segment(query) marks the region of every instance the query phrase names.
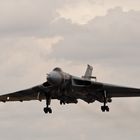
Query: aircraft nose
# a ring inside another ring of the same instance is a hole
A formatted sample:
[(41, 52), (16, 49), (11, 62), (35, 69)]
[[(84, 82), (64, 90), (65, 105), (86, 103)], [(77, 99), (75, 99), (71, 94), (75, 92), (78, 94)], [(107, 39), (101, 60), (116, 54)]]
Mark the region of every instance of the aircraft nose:
[(50, 81), (51, 79), (51, 75), (49, 74), (47, 74), (47, 81)]
[(58, 72), (55, 71), (51, 72), (51, 73), (47, 75), (47, 81), (52, 84), (57, 85), (61, 84), (63, 79), (62, 75)]

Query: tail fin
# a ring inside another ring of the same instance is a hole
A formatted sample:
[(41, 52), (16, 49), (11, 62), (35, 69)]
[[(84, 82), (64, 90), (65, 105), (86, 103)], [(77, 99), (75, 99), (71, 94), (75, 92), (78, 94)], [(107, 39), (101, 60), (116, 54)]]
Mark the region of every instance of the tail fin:
[(92, 76), (93, 67), (89, 65), (88, 64), (87, 69), (84, 76), (82, 78), (86, 79), (91, 80)]

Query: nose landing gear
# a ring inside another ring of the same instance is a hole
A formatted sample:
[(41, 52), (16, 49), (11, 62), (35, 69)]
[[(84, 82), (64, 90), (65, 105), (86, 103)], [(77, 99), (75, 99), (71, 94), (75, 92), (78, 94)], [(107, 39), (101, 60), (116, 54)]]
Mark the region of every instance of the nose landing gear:
[(44, 108), (44, 112), (47, 114), (48, 113), (52, 114), (52, 110), (49, 106), (51, 102), (51, 97), (46, 95), (46, 107)]

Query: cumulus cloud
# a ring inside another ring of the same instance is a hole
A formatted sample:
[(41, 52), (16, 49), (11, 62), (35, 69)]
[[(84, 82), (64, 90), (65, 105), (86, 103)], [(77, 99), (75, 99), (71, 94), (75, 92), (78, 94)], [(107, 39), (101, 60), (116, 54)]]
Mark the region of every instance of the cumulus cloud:
[(74, 23), (81, 24), (85, 24), (89, 21), (96, 17), (97, 16), (102, 16), (106, 15), (109, 9), (117, 7), (122, 7), (125, 11), (134, 10), (140, 10), (139, 6), (140, 2), (135, 0), (136, 1), (120, 0), (117, 1), (113, 0), (97, 0), (99, 1), (93, 0), (81, 0), (81, 2), (77, 1), (69, 1), (66, 3), (61, 7), (57, 9), (58, 14), (59, 12), (60, 17), (67, 18), (65, 19), (69, 19)]
[[(61, 34), (65, 37), (63, 42), (54, 48), (54, 53), (55, 51), (59, 52), (53, 55), (67, 58), (68, 57), (74, 59), (75, 57), (79, 57), (79, 59), (88, 57), (97, 59), (95, 58), (97, 57), (104, 56), (106, 55), (105, 59), (107, 59), (112, 56), (110, 55), (113, 54), (112, 51), (118, 51), (118, 52), (120, 56), (122, 52), (123, 57), (128, 55), (126, 54), (125, 56), (125, 50), (127, 47), (127, 50), (132, 49), (126, 53), (134, 53), (131, 51), (137, 49), (138, 49), (139, 41), (139, 36), (140, 32), (138, 28), (137, 28), (139, 24), (140, 20), (139, 12), (133, 11), (125, 12), (120, 8), (119, 7), (108, 11), (107, 15), (102, 17), (98, 17), (89, 22), (87, 25), (83, 26), (77, 26), (73, 24), (71, 26), (60, 20), (61, 26), (66, 27), (60, 31), (60, 35)], [(61, 51), (59, 51), (60, 48), (64, 53), (64, 57), (62, 54), (61, 56)], [(80, 51), (75, 51), (78, 47), (82, 50)], [(80, 55), (74, 54), (74, 51), (77, 53), (80, 53)], [(88, 56), (87, 53), (91, 53)], [(95, 52), (98, 51), (100, 52)], [(117, 53), (116, 56), (117, 58)]]

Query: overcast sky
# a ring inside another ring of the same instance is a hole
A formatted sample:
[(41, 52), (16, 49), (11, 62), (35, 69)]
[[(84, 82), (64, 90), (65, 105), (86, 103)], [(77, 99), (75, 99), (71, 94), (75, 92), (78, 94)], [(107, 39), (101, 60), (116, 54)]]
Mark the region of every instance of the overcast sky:
[[(140, 87), (140, 27), (140, 2), (137, 0), (82, 0), (40, 0), (0, 0), (0, 79), (0, 94), (4, 94), (10, 92), (27, 88), (43, 83), (46, 79), (46, 73), (49, 73), (54, 67), (59, 66), (65, 71), (78, 76), (83, 76), (87, 64), (93, 65), (94, 69), (94, 75), (98, 76), (98, 81), (127, 86)], [(140, 134), (140, 125), (139, 121), (140, 117), (140, 98), (133, 98), (129, 99), (114, 99), (112, 104), (109, 104), (111, 111), (105, 114), (100, 111), (101, 104), (97, 102), (89, 105), (80, 100), (78, 105), (72, 105), (60, 106), (58, 101), (52, 101), (53, 115), (45, 115), (43, 109), (45, 102), (34, 101), (21, 103), (12, 103), (0, 104), (0, 137), (4, 140), (52, 140), (91, 140), (95, 139), (102, 140), (116, 140), (120, 139), (129, 140), (139, 140)]]

